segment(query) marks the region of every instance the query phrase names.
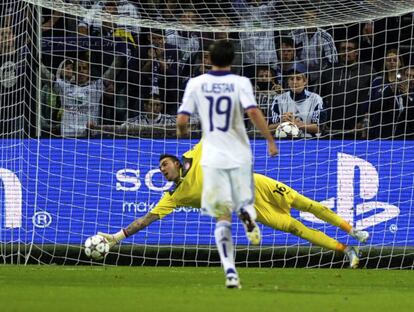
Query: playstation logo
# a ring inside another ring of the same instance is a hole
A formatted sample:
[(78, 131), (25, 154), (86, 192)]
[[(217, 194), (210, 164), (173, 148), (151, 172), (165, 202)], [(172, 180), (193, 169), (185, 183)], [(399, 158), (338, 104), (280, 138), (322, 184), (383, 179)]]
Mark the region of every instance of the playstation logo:
[[(358, 157), (342, 153), (338, 153), (337, 174), (337, 197), (327, 199), (321, 202), (324, 205), (333, 210), (336, 205), (336, 210), (337, 214), (360, 230), (368, 228), (398, 217), (400, 213), (399, 207), (385, 202), (376, 201), (375, 198), (378, 194), (379, 190), (379, 176), (375, 167), (370, 163)], [(317, 223), (323, 223), (325, 222), (317, 218), (312, 214), (305, 212), (300, 213), (301, 218), (307, 221)], [(359, 196), (364, 202), (355, 205), (355, 197)], [(356, 172), (358, 171), (359, 180), (356, 182)]]

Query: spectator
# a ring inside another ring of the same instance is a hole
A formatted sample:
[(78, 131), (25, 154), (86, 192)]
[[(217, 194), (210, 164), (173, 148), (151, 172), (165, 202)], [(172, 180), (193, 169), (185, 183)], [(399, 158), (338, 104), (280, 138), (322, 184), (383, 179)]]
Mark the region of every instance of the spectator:
[[(94, 36), (101, 37), (99, 41), (100, 45), (98, 49), (91, 49), (91, 59), (94, 65), (91, 72), (93, 76), (102, 77), (103, 73), (109, 69), (112, 65), (115, 57), (120, 57), (124, 58), (122, 63), (126, 66), (122, 68), (117, 68), (117, 75), (114, 81), (106, 80), (106, 91), (103, 96), (103, 110), (102, 115), (104, 123), (122, 122), (126, 120), (128, 109), (134, 110), (138, 107), (137, 98), (140, 98), (138, 85), (140, 68), (138, 58), (138, 34), (134, 32), (139, 31), (139, 27), (126, 27), (118, 24), (105, 21), (96, 20), (94, 15), (100, 12), (118, 16), (126, 16), (139, 18), (140, 14), (135, 6), (127, 1), (124, 0), (120, 1), (100, 1), (91, 7), (92, 13), (84, 19), (87, 23), (81, 23), (79, 26), (79, 31), (85, 34), (89, 33)], [(88, 24), (92, 25), (90, 29), (84, 28)]]
[(92, 7), (95, 3), (99, 1), (100, 0), (68, 0), (73, 3), (78, 4), (83, 7), (88, 9)]
[[(116, 1), (102, 0), (93, 5), (90, 10), (90, 14), (85, 17), (83, 21), (79, 23), (78, 28), (78, 32), (85, 35), (93, 34), (98, 35), (106, 35), (107, 30), (117, 27), (112, 27), (111, 23), (106, 22), (99, 18), (99, 15), (104, 12), (109, 14), (121, 16), (127, 16), (133, 18), (140, 19), (141, 16), (136, 6), (127, 0), (120, 0)], [(137, 35), (140, 31), (140, 26), (129, 27), (129, 26), (125, 29)]]
[(116, 69), (121, 67), (123, 59), (118, 57), (114, 61), (113, 66), (105, 72), (103, 78), (91, 81), (90, 70), (90, 63), (84, 60), (78, 60), (76, 66), (75, 79), (75, 83), (70, 83), (62, 79), (57, 75), (55, 87), (59, 92), (63, 111), (62, 118), (61, 133), (63, 137), (81, 137), (87, 135), (87, 124), (98, 124), (101, 114), (101, 104), (102, 94), (107, 80), (113, 80), (116, 73)]
[(112, 134), (127, 134), (129, 135), (158, 137), (172, 136), (176, 136), (176, 120), (174, 115), (164, 114), (165, 108), (161, 99), (157, 96), (153, 96), (145, 101), (143, 106), (143, 110), (136, 116), (127, 120), (127, 121), (122, 124), (117, 126), (109, 125), (105, 125), (99, 126), (91, 125), (92, 134), (97, 134), (100, 132)]
[[(187, 77), (191, 75), (191, 71), (192, 67), (195, 63), (195, 59), (201, 47), (201, 41), (199, 32), (194, 32), (186, 30), (166, 30), (166, 43), (170, 45), (175, 46), (179, 49), (180, 53), (179, 66), (179, 72), (181, 76)], [(181, 15), (179, 22), (184, 25), (190, 28), (196, 24), (196, 12), (189, 10), (185, 10)]]
[(178, 61), (177, 57), (178, 53), (177, 48), (165, 42), (164, 32), (160, 30), (152, 29), (148, 37), (150, 44), (145, 46), (141, 46), (141, 76), (142, 74), (141, 84), (144, 89), (141, 94), (157, 96), (165, 95), (165, 100), (167, 104), (167, 111), (171, 113), (177, 111), (177, 102), (179, 89), (178, 70), (177, 71)]
[[(275, 42), (275, 36), (274, 31), (248, 31), (240, 33), (241, 48), (242, 54), (242, 75), (252, 79), (257, 71), (257, 66), (266, 66), (270, 68), (276, 69), (277, 57)], [(269, 27), (270, 20), (268, 16), (273, 12), (276, 1), (264, 1), (260, 0), (247, 3), (244, 3), (240, 10), (242, 20), (240, 24), (248, 29), (251, 28), (253, 23), (257, 28), (264, 27)]]
[[(296, 61), (303, 62), (306, 66), (309, 77), (308, 86), (309, 90), (316, 90), (316, 88), (319, 84), (323, 70), (330, 67), (334, 64), (338, 62), (337, 52), (333, 38), (328, 32), (320, 28), (310, 27), (310, 28), (294, 30), (291, 34), (296, 46)], [(312, 25), (316, 25), (311, 21), (316, 18), (316, 12), (311, 10), (307, 12), (307, 20)]]
[(7, 26), (5, 27), (0, 28), (0, 52), (2, 56), (7, 56), (11, 54), (17, 50), (15, 36), (11, 27)]
[(1, 18), (0, 23), (0, 28), (13, 27), (12, 31), (16, 33), (27, 27), (27, 23), (30, 19), (29, 18), (30, 10), (26, 3), (22, 1), (10, 0), (2, 0), (0, 3), (0, 14)]
[(378, 72), (382, 70), (383, 64), (383, 60), (385, 49), (384, 39), (379, 36), (375, 36), (374, 27), (374, 22), (371, 21), (361, 24), (360, 39), (360, 59), (361, 63), (365, 64), (371, 67), (373, 70)]
[(153, 97), (144, 102), (143, 110), (140, 114), (135, 117), (128, 119), (122, 126), (134, 125), (147, 126), (164, 129), (167, 128), (176, 128), (176, 123), (175, 116), (166, 114), (164, 113), (165, 109), (163, 103), (159, 97)]
[(231, 71), (236, 74), (240, 74), (242, 70), (242, 59), (243, 57), (241, 47), (240, 38), (239, 40), (240, 34), (235, 32), (233, 33), (227, 31), (231, 26), (231, 21), (228, 17), (220, 15), (215, 18), (216, 22), (222, 29), (221, 31), (207, 32), (202, 34), (204, 41), (203, 47), (204, 51), (207, 51), (211, 43), (212, 43), (218, 40), (230, 40), (234, 46), (235, 52), (235, 57), (232, 64)]
[[(327, 70), (323, 73), (321, 81), (321, 91), (320, 93), (324, 100), (324, 105), (328, 112), (328, 129), (335, 131), (340, 132), (340, 138), (354, 137), (357, 129), (361, 129), (366, 107), (366, 103), (368, 99), (371, 85), (371, 67), (358, 62), (358, 45), (356, 41), (344, 40), (339, 43), (339, 56), (340, 62)], [(343, 131), (351, 131), (348, 136)]]
[(324, 122), (325, 116), (323, 108), (322, 98), (317, 94), (306, 90), (307, 80), (306, 73), (306, 69), (304, 65), (299, 63), (294, 65), (288, 72), (288, 82), (290, 90), (276, 97), (275, 98), (272, 105), (272, 120), (269, 129), (274, 130), (282, 122), (290, 121), (295, 124), (301, 130), (300, 137), (311, 137), (320, 133), (320, 125)]
[(191, 78), (207, 73), (211, 68), (212, 67), (210, 59), (210, 52), (207, 50), (200, 52), (198, 58), (199, 60), (196, 61), (196, 64), (194, 69), (191, 74), (193, 74), (192, 75), (183, 79), (182, 87), (180, 87), (180, 93), (179, 98), (182, 99), (183, 93), (188, 82)]
[(372, 82), (372, 86), (371, 90), (372, 94), (371, 96), (374, 97), (378, 95), (383, 87), (388, 84), (398, 82), (396, 81), (401, 81), (402, 77), (402, 70), (404, 66), (403, 60), (399, 53), (396, 49), (391, 49), (386, 53), (386, 57), (384, 60), (383, 65), (378, 75), (374, 78)]
[(18, 65), (24, 63), (24, 55), (19, 51), (15, 45), (15, 37), (11, 27), (5, 27), (0, 29), (0, 92), (0, 137), (3, 135), (17, 135), (22, 134), (24, 115), (24, 79), (21, 78), (24, 73), (24, 68)]
[(52, 10), (51, 9), (43, 8), (42, 11), (42, 37), (71, 37), (76, 36), (79, 22), (82, 21), (80, 17), (73, 15), (65, 14), (61, 12)]
[[(41, 97), (41, 120), (42, 136), (59, 135), (61, 134), (60, 127), (61, 126), (62, 110), (61, 101), (58, 93), (53, 86), (52, 80), (46, 80), (46, 82), (42, 88)], [(68, 83), (74, 82), (74, 61), (70, 59), (65, 59), (67, 60), (62, 61), (58, 68), (56, 76)]]
[(397, 125), (406, 122), (400, 119), (405, 116), (405, 110), (412, 106), (411, 101), (412, 97), (408, 96), (409, 90), (407, 81), (404, 82), (403, 61), (397, 50), (391, 49), (386, 54), (383, 75), (375, 77), (372, 83), (371, 94), (371, 101), (369, 107), (369, 138), (386, 138), (391, 139), (396, 135)]
[(63, 32), (64, 28), (62, 16), (64, 15), (61, 12), (48, 9), (43, 9), (42, 12), (42, 36), (47, 37), (53, 37), (51, 36), (59, 37), (63, 37)]
[[(17, 37), (10, 25), (5, 27), (0, 27), (0, 137), (5, 136), (9, 136), (20, 137), (24, 135), (36, 136), (36, 101), (35, 103), (37, 89), (33, 83), (36, 79), (36, 69), (38, 62), (33, 59), (29, 47), (26, 42), (27, 38), (23, 35)], [(41, 70), (42, 78), (46, 71)]]
[[(65, 57), (70, 57), (75, 58), (77, 53), (75, 50), (76, 45), (82, 46), (82, 43), (78, 41), (78, 24), (81, 19), (80, 17), (74, 15), (64, 14), (64, 13), (46, 8), (42, 8), (41, 13), (42, 33), (41, 33), (43, 44), (48, 43), (48, 52), (42, 50), (42, 61), (49, 68), (56, 69)], [(71, 1), (71, 4), (79, 4), (80, 1), (75, 2)], [(64, 55), (56, 55), (61, 51)]]
[(0, 15), (2, 18), (0, 26), (1, 28), (13, 25), (12, 18), (13, 20), (13, 16), (11, 14), (15, 11), (15, 7), (16, 5), (13, 0), (5, 0), (0, 3)]
[(279, 93), (283, 92), (281, 87), (277, 82), (275, 78), (275, 74), (274, 70), (270, 69), (269, 68), (264, 66), (265, 67), (258, 67), (257, 73), (256, 76), (256, 91), (261, 92), (273, 91), (274, 92)]
[(157, 4), (158, 8), (159, 15), (158, 19), (161, 21), (166, 22), (176, 22), (178, 21), (178, 17), (182, 14), (182, 10), (181, 10), (179, 1), (177, 0), (162, 0)]
[[(140, 14), (135, 6), (126, 0), (113, 1), (107, 0), (102, 0), (95, 3), (90, 10), (90, 12), (78, 26), (79, 33), (100, 38), (92, 38), (91, 43), (98, 44), (98, 48), (91, 48), (91, 62), (96, 65), (92, 67), (91, 73), (96, 76), (102, 76), (102, 73), (112, 64), (114, 55), (121, 53), (130, 57), (135, 51), (133, 50), (137, 47), (138, 41), (138, 35), (139, 27), (129, 27), (110, 22), (95, 16), (104, 13), (110, 14), (116, 16), (127, 16), (136, 18), (140, 18)], [(121, 89), (118, 85), (115, 89), (120, 90)], [(123, 77), (128, 76), (124, 72)]]
[[(103, 72), (108, 70), (116, 57), (123, 58), (125, 66), (117, 69), (117, 75), (114, 81), (107, 80), (107, 87), (103, 99), (104, 109), (103, 113), (104, 123), (112, 123), (126, 120), (128, 116), (128, 110), (134, 111), (138, 106), (137, 96), (139, 98), (139, 71), (140, 71), (138, 55), (138, 45), (133, 34), (124, 28), (116, 28), (113, 32), (112, 36), (103, 39), (106, 43), (103, 55), (102, 62), (104, 66), (101, 66)], [(97, 74), (102, 77), (102, 72)]]
[(405, 69), (405, 77), (406, 81), (404, 83), (402, 82), (399, 88), (401, 93), (401, 97), (402, 101), (400, 101), (399, 112), (398, 121), (396, 125), (395, 133), (395, 137), (399, 139), (414, 139), (414, 66), (411, 65)]
[[(102, 101), (102, 112), (103, 122), (112, 124), (125, 121), (127, 117), (127, 112), (128, 108), (134, 109), (136, 106), (137, 86), (133, 83), (138, 80), (136, 77), (139, 70), (136, 57), (137, 51), (137, 45), (134, 38), (131, 33), (123, 28), (112, 28), (106, 37), (101, 38), (100, 42), (102, 49), (91, 49), (90, 54), (91, 66), (89, 74), (94, 77), (102, 77), (106, 71), (110, 70), (114, 63), (115, 59), (118, 59), (117, 66), (122, 66), (116, 68), (116, 77), (112, 77), (113, 80), (105, 79), (106, 86)], [(108, 25), (108, 27), (116, 27), (115, 23), (114, 25)]]
[(256, 99), (259, 107), (263, 112), (266, 118), (266, 120), (270, 121), (271, 113), (271, 108), (274, 98), (283, 91), (281, 86), (277, 82), (275, 78), (275, 74), (273, 70), (266, 67), (259, 67), (256, 76)]
[[(187, 84), (190, 78), (191, 78), (207, 73), (211, 68), (212, 67), (210, 59), (210, 52), (207, 50), (201, 52), (198, 57), (199, 60), (196, 63), (196, 65), (192, 73), (192, 75), (183, 79), (183, 87), (179, 89), (183, 90)], [(182, 96), (181, 94), (180, 99)]]
[(128, 113), (128, 105), (129, 103), (128, 98), (125, 94), (125, 90), (116, 90), (122, 85), (115, 82), (116, 81), (107, 80), (103, 96), (102, 104), (103, 108), (102, 113), (102, 124), (114, 124), (125, 121), (127, 117)]
[(210, 70), (212, 66), (210, 58), (210, 52), (207, 50), (202, 52), (202, 58), (199, 65), (196, 69), (194, 73), (194, 77), (206, 73)]
[(279, 62), (277, 68), (277, 76), (276, 78), (278, 82), (284, 89), (288, 88), (288, 83), (287, 74), (288, 70), (292, 67), (295, 62), (295, 45), (293, 39), (290, 37), (283, 36), (281, 39), (279, 51)]
[(397, 19), (392, 17), (388, 17), (379, 20), (371, 21), (360, 24), (360, 59), (361, 62), (371, 67), (373, 72), (379, 72), (383, 70), (384, 58), (386, 51), (396, 46), (398, 42), (400, 27), (400, 21)]

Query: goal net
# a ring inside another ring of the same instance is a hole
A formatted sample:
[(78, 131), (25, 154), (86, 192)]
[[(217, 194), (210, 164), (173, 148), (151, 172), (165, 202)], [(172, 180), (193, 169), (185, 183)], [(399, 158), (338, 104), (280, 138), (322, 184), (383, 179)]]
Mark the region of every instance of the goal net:
[[(257, 0), (203, 1), (148, 0), (144, 1), (7, 0), (0, 4), (0, 182), (0, 263), (17, 263), (201, 265), (219, 265), (214, 239), (214, 221), (191, 207), (181, 207), (114, 247), (103, 262), (93, 262), (84, 255), (82, 244), (90, 236), (99, 232), (115, 233), (153, 209), (164, 192), (173, 190), (173, 183), (166, 181), (158, 168), (160, 154), (169, 153), (180, 157), (200, 140), (200, 122), (197, 115), (191, 117), (190, 138), (176, 139), (175, 118), (188, 79), (209, 71), (208, 47), (216, 39), (227, 39), (233, 42), (237, 54), (231, 71), (251, 79), (258, 103), (273, 130), (285, 119), (285, 113), (292, 112), (300, 129), (298, 137), (277, 140), (281, 154), (275, 159), (267, 158), (266, 143), (246, 120), (254, 156), (254, 170), (288, 185), (308, 197), (321, 202), (357, 229), (369, 231), (371, 237), (364, 246), (342, 230), (294, 207), (290, 211), (292, 218), (345, 244), (360, 247), (362, 267), (413, 268), (414, 248), (413, 196), (414, 172), (414, 98), (413, 22), (414, 1), (263, 1)], [(281, 228), (262, 227), (263, 239), (259, 248), (248, 245), (241, 223), (235, 218), (232, 226), (237, 265), (248, 266), (341, 267), (349, 265), (342, 254), (321, 248)]]

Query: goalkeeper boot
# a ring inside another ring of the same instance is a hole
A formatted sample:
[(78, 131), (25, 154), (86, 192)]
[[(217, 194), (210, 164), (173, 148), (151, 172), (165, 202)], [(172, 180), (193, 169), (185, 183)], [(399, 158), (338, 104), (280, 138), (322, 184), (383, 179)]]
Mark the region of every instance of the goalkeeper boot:
[(367, 231), (358, 230), (352, 229), (350, 233), (351, 236), (356, 239), (360, 242), (362, 243), (366, 243), (370, 235)]
[(238, 275), (233, 269), (229, 269), (226, 274), (226, 280), (225, 284), (226, 288), (233, 289), (231, 288), (236, 288), (240, 289), (241, 287), (240, 281), (238, 277)]
[(239, 212), (239, 217), (243, 224), (246, 232), (246, 235), (249, 241), (254, 245), (258, 245), (259, 244), (261, 240), (261, 236), (260, 229), (254, 220), (253, 220), (248, 212), (244, 210), (241, 210), (240, 214)]
[(354, 269), (358, 268), (360, 259), (359, 258), (358, 249), (354, 247), (349, 247), (349, 246), (345, 249), (345, 253), (349, 261), (350, 268)]

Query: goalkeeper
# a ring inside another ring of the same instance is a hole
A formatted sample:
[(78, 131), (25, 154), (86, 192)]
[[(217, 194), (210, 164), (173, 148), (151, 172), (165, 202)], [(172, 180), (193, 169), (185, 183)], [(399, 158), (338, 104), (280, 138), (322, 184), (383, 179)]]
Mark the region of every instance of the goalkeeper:
[[(358, 268), (359, 259), (356, 249), (341, 243), (320, 231), (309, 228), (297, 220), (291, 217), (290, 212), (291, 207), (314, 214), (318, 218), (340, 228), (362, 243), (366, 242), (369, 236), (369, 232), (353, 229), (351, 225), (331, 210), (319, 203), (300, 194), (295, 190), (280, 182), (259, 174), (254, 174), (255, 196), (255, 207), (257, 214), (257, 221), (272, 228), (293, 234), (314, 244), (328, 249), (345, 253), (349, 260), (351, 268)], [(181, 162), (175, 155), (164, 154), (160, 156), (160, 170), (167, 180), (175, 182), (174, 189), (165, 193), (155, 207), (145, 215), (137, 219), (125, 228), (114, 234), (98, 233), (107, 239), (111, 247), (128, 237), (143, 229), (155, 221), (163, 218), (173, 212), (174, 208), (185, 206), (197, 208), (201, 207), (202, 177), (202, 168), (200, 162), (202, 143), (198, 144), (184, 154)]]

